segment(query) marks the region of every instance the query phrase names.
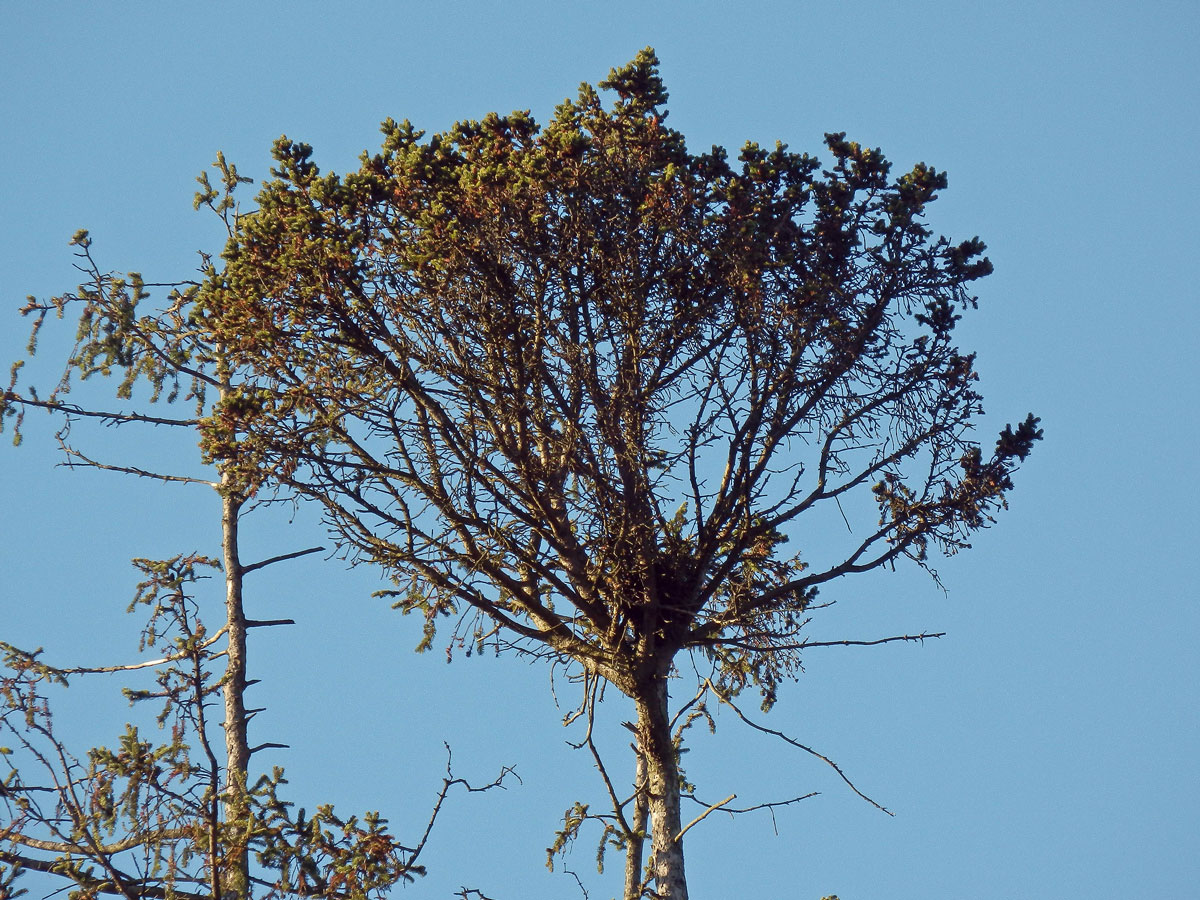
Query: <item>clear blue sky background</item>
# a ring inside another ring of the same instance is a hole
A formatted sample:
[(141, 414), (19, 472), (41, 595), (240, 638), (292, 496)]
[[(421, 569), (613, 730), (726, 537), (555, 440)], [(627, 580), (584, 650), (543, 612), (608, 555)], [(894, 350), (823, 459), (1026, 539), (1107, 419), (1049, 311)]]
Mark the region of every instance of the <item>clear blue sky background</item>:
[[(687, 769), (707, 797), (759, 802), (816, 790), (822, 794), (770, 818), (711, 816), (687, 836), (693, 896), (864, 900), (1188, 897), (1200, 882), (1197, 533), (1197, 252), (1200, 7), (1193, 2), (1095, 2), (391, 3), (9, 3), (0, 8), (0, 303), (14, 311), (26, 294), (48, 295), (74, 285), (67, 240), (76, 228), (91, 228), (101, 263), (163, 281), (191, 274), (197, 249), (220, 249), (217, 223), (190, 210), (194, 178), (221, 148), (251, 176), (265, 175), (271, 141), (282, 133), (313, 144), (324, 168), (348, 169), (388, 115), (435, 131), (461, 118), (526, 107), (544, 121), (558, 101), (653, 44), (671, 95), (672, 122), (695, 148), (777, 140), (816, 151), (826, 130), (881, 148), (901, 168), (922, 159), (950, 173), (951, 187), (931, 210), (934, 227), (955, 237), (983, 236), (998, 272), (980, 285), (981, 309), (961, 323), (963, 345), (978, 351), (989, 415), (982, 437), (1031, 410), (1043, 417), (1046, 437), (1020, 475), (1010, 511), (966, 553), (940, 567), (949, 594), (912, 572), (833, 585), (823, 595), (840, 603), (812, 627), (823, 640), (945, 629), (947, 638), (921, 646), (815, 651), (768, 721), (837, 759), (860, 786), (898, 814), (889, 819), (856, 798), (819, 764), (723, 718), (715, 738), (697, 734)], [(505, 793), (456, 798), (434, 840), (430, 876), (396, 895), (445, 899), (462, 884), (503, 900), (580, 897), (572, 877), (545, 871), (543, 848), (572, 800), (603, 798), (586, 758), (567, 749), (544, 669), (513, 660), (415, 657), (416, 627), (369, 598), (375, 574), (313, 559), (255, 577), (254, 614), (295, 616), (298, 626), (255, 635), (253, 667), (269, 710), (255, 721), (257, 738), (294, 746), (263, 762), (286, 764), (297, 800), (383, 810), (401, 834), (415, 834), (440, 779), (443, 740), (454, 745), (456, 773), (482, 779), (512, 763), (525, 780)], [(0, 639), (48, 647), (49, 659), (109, 663), (132, 657), (137, 629), (120, 614), (134, 580), (127, 559), (218, 546), (213, 497), (53, 467), (52, 429), (38, 416), (22, 449), (0, 448)], [(304, 509), (292, 521), (274, 513), (247, 521), (251, 556), (286, 552), (320, 540)], [(67, 700), (59, 724), (80, 739), (107, 740), (127, 714), (112, 685), (105, 699)], [(599, 899), (617, 890), (595, 873), (589, 839), (567, 861)], [(188, 444), (165, 448), (152, 436), (134, 441), (140, 459), (194, 465)], [(0, 358), (19, 355), (25, 328), (14, 313), (0, 317)], [(606, 740), (619, 749), (621, 707), (605, 712)], [(109, 432), (93, 447), (129, 447)]]

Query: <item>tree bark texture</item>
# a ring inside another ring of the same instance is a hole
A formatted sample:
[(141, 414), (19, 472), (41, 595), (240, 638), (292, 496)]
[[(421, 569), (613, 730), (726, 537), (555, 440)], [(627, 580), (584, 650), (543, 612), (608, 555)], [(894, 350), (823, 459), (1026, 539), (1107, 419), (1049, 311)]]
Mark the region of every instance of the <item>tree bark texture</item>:
[(648, 820), (647, 775), (645, 756), (640, 746), (635, 745), (636, 766), (635, 779), (635, 792), (633, 802), (633, 813), (629, 823), (631, 831), (626, 849), (624, 887), (623, 900), (641, 900), (642, 891), (644, 847)]
[(687, 900), (688, 895), (684, 867), (683, 843), (681, 837), (680, 786), (678, 756), (671, 737), (667, 682), (665, 674), (658, 674), (649, 679), (640, 695), (635, 698), (640, 755), (644, 761), (646, 798), (651, 822), (651, 853), (649, 868), (659, 900)]
[[(243, 574), (238, 545), (238, 527), (242, 499), (227, 475), (222, 475), (222, 549), (226, 586), (226, 626), (228, 630), (227, 666), (223, 684), (225, 714), (226, 776), (225, 825), (236, 829), (242, 825), (248, 814), (246, 792), (250, 753), (244, 697), (246, 686), (246, 618), (244, 613), (242, 590)], [(249, 852), (244, 840), (233, 844), (224, 863), (225, 871), (222, 880), (225, 891), (239, 898), (247, 897), (249, 886)]]

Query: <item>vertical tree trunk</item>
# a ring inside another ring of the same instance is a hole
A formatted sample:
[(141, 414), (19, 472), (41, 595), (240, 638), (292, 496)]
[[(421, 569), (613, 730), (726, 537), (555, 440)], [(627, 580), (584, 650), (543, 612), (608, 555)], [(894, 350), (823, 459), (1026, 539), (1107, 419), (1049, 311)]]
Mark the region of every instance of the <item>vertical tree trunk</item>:
[[(226, 748), (225, 821), (228, 837), (232, 842), (227, 848), (222, 882), (225, 892), (240, 900), (249, 896), (249, 851), (244, 837), (248, 815), (247, 784), (250, 754), (244, 698), (246, 687), (246, 619), (243, 606), (243, 572), (240, 560), (238, 531), (240, 512), (244, 499), (241, 487), (228, 472), (221, 472), (220, 491), (222, 503), (222, 558), (226, 587), (227, 666), (223, 682), (225, 744)], [(228, 374), (222, 371), (222, 400), (228, 391)]]
[(638, 721), (639, 744), (645, 763), (647, 793), (652, 835), (650, 868), (659, 900), (687, 900), (688, 895), (684, 869), (683, 842), (678, 837), (682, 828), (680, 808), (680, 784), (677, 754), (671, 738), (666, 672), (653, 676), (646, 685), (643, 694), (635, 699)]
[[(238, 521), (242, 502), (222, 475), (222, 487), (230, 492), (222, 495), (222, 547), (226, 586), (226, 624), (228, 631), (227, 665), (223, 685), (225, 713), (226, 777), (225, 824), (236, 834), (243, 830), (248, 811), (246, 798), (249, 751), (244, 696), (246, 685), (246, 626), (242, 595), (242, 572), (238, 548)], [(248, 896), (249, 856), (245, 842), (235, 838), (235, 844), (229, 848), (223, 881), (225, 890), (240, 898)]]
[(648, 817), (648, 788), (645, 755), (640, 745), (635, 745), (636, 761), (634, 807), (629, 824), (632, 832), (626, 851), (624, 889), (623, 900), (639, 900), (642, 896), (643, 856)]

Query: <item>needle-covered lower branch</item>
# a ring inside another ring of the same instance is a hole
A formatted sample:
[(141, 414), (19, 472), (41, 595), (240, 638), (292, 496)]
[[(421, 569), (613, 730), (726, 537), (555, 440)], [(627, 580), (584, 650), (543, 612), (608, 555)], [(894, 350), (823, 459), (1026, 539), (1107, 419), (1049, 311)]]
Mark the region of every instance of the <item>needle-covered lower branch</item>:
[[(234, 803), (227, 757), (213, 745), (210, 711), (219, 705), (226, 674), (218, 664), (228, 654), (218, 643), (229, 636), (227, 626), (210, 635), (202, 624), (191, 588), (215, 562), (195, 555), (163, 561), (136, 560), (143, 576), (133, 606), (149, 610), (142, 646), (160, 658), (126, 665), (61, 667), (43, 663), (41, 651), (24, 651), (6, 644), (0, 684), (0, 742), (6, 767), (0, 786), (0, 883), (7, 891), (22, 871), (75, 884), (87, 896), (214, 898), (227, 898), (243, 853), (249, 861), (244, 894), (262, 897), (382, 897), (391, 887), (425, 873), (420, 858), (449, 793), (457, 787), (470, 792), (501, 788), (514, 773), (506, 767), (492, 782), (477, 786), (452, 773), (448, 756), (445, 778), (419, 840), (410, 847), (393, 836), (378, 813), (344, 819), (326, 804), (307, 815), (282, 798), (280, 789), (287, 783), (280, 768), (247, 785)], [(77, 757), (57, 730), (52, 712), (52, 694), (80, 675), (153, 671), (154, 687), (125, 690), (131, 701), (162, 703), (157, 719), (168, 739), (152, 739), (130, 724), (115, 745), (94, 747)]]

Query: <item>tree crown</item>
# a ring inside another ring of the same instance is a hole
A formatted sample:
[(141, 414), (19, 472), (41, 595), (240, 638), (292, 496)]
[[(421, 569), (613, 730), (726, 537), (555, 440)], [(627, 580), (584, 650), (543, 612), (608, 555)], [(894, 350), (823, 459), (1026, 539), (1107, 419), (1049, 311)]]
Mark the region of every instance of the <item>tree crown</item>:
[[(281, 138), (256, 211), (242, 217), (200, 297), (206, 324), (252, 377), (228, 412), (257, 454), (247, 466), (319, 499), (348, 547), (386, 567), (397, 582), (397, 605), (434, 621), (440, 616), (474, 609), (454, 638), (502, 633), (540, 651), (571, 658), (626, 690), (686, 649), (707, 655), (728, 690), (756, 683), (769, 701), (805, 643), (799, 633), (820, 584), (907, 558), (926, 566), (930, 547), (952, 554), (1004, 504), (1013, 470), (1040, 434), (1034, 417), (1006, 430), (986, 457), (969, 434), (981, 408), (973, 357), (956, 349), (952, 332), (962, 310), (975, 305), (967, 285), (992, 271), (978, 238), (957, 243), (934, 237), (923, 216), (947, 178), (923, 163), (895, 179), (882, 152), (827, 134), (828, 168), (811, 155), (746, 143), (734, 164), (720, 148), (694, 155), (679, 132), (664, 127), (666, 94), (651, 50), (599, 83), (618, 97), (610, 106), (586, 83), (541, 129), (526, 112), (483, 117), (428, 137), (407, 122), (385, 121), (383, 148), (346, 176), (320, 174), (309, 146)], [(835, 560), (811, 560), (784, 545), (802, 514), (871, 491), (879, 517)]]

